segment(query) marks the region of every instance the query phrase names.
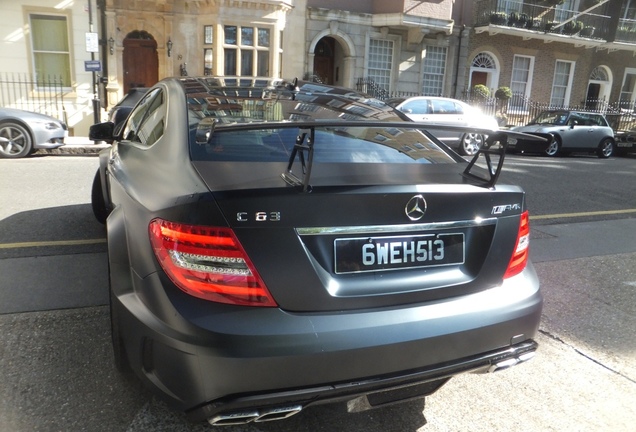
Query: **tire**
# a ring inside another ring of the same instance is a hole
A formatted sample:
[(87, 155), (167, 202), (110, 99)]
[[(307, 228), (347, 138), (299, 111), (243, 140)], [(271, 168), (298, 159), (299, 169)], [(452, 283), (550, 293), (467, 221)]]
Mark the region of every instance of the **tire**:
[(597, 154), (599, 158), (608, 158), (612, 156), (615, 152), (615, 146), (614, 141), (610, 138), (605, 138), (600, 143), (597, 150)]
[(100, 224), (105, 224), (107, 218), (110, 213), (106, 205), (102, 189), (102, 183), (99, 168), (95, 175), (92, 186), (91, 195), (91, 203), (93, 212), (95, 217)]
[(28, 156), (33, 151), (33, 140), (30, 133), (25, 127), (18, 123), (12, 122), (5, 122), (0, 125), (0, 158), (20, 158)]
[(560, 154), (562, 145), (561, 144), (560, 139), (557, 137), (553, 137), (545, 151), (545, 154), (550, 157), (554, 157)]
[(465, 133), (460, 137), (459, 154), (466, 156), (473, 156), (480, 149), (483, 144), (485, 140), (483, 134), (471, 133)]

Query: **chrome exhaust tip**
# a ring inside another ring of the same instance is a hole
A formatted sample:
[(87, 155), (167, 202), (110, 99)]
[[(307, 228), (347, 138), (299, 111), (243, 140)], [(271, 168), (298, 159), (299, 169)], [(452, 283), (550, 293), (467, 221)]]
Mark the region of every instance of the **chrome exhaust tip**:
[(256, 411), (251, 411), (247, 412), (241, 412), (225, 414), (221, 414), (214, 417), (208, 419), (208, 423), (213, 426), (219, 426), (240, 425), (248, 423), (259, 417), (259, 413)]
[(265, 422), (286, 419), (300, 412), (304, 408), (300, 405), (294, 405), (292, 406), (278, 407), (257, 411), (247, 411), (224, 414), (220, 414), (209, 419), (208, 418), (208, 423), (213, 426), (222, 426), (241, 425), (253, 422)]
[(258, 418), (254, 419), (254, 422), (262, 422), (279, 420), (288, 418), (298, 413), (302, 410), (302, 406), (298, 405), (293, 406), (276, 408), (262, 412)]
[(502, 360), (495, 363), (491, 365), (488, 369), (488, 373), (493, 373), (505, 370), (516, 365), (530, 360), (535, 357), (536, 353), (535, 351), (531, 351), (520, 354), (519, 356)]

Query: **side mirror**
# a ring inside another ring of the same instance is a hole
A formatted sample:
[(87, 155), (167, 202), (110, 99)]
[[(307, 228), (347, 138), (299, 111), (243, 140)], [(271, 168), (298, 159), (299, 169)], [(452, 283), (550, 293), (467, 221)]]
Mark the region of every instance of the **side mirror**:
[(114, 141), (114, 136), (115, 124), (112, 122), (105, 122), (92, 125), (89, 129), (89, 139), (95, 141), (104, 141), (110, 144)]

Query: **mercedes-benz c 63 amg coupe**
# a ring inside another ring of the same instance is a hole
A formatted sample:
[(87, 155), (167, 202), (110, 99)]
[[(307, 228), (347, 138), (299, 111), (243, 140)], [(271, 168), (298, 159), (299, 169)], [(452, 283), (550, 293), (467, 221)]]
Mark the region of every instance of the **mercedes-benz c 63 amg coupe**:
[(519, 186), (497, 183), (504, 159), (507, 132), (494, 133), (471, 161), (464, 160), (427, 130), (385, 103), (345, 89), (310, 82), (243, 78), (184, 77), (164, 79), (146, 92), (117, 133), (112, 122), (93, 125), (90, 137), (113, 143), (101, 153), (91, 195), (94, 213), (107, 230), (112, 340), (117, 368), (133, 373), (175, 409), (186, 412), (192, 420), (222, 425), (284, 419), (313, 404), (337, 402), (358, 411), (431, 394), (456, 374), (498, 371), (529, 360), (534, 354), (543, 300), (534, 268), (529, 260), (529, 215), (523, 190)]

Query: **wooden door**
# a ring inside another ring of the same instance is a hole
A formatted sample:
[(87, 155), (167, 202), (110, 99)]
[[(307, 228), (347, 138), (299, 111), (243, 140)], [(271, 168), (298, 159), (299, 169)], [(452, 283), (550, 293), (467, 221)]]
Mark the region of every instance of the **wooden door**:
[(155, 84), (158, 80), (158, 63), (157, 44), (154, 39), (140, 39), (126, 38), (123, 42), (124, 49), (123, 53), (124, 89), (125, 94), (132, 88), (141, 87), (149, 87)]

